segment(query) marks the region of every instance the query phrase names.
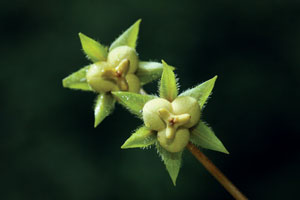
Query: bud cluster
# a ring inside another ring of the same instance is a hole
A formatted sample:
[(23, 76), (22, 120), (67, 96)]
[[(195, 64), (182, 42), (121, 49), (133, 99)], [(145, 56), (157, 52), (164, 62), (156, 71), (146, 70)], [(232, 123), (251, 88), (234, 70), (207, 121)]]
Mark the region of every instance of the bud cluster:
[(132, 48), (128, 46), (119, 46), (110, 51), (107, 58), (107, 61), (102, 61), (92, 64), (87, 73), (87, 81), (91, 88), (97, 92), (101, 93), (113, 91), (127, 91), (137, 93), (140, 89), (140, 82), (138, 78), (134, 73), (135, 73), (138, 67), (138, 57), (136, 51)]
[(143, 118), (145, 126), (153, 130), (157, 131), (157, 137), (158, 141), (163, 148), (170, 152), (179, 152), (183, 150), (187, 144), (190, 138), (190, 134), (189, 129), (197, 124), (200, 118), (200, 108), (198, 103), (196, 99), (192, 97), (188, 96), (179, 96), (174, 101), (170, 102), (162, 98), (158, 98), (148, 101), (143, 108)]

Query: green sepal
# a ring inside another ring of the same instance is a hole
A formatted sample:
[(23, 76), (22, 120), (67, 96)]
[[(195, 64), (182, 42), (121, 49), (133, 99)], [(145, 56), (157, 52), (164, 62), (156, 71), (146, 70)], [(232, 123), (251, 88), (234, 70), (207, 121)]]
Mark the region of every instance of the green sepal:
[(163, 70), (159, 88), (160, 97), (168, 100), (171, 102), (177, 97), (178, 93), (178, 89), (175, 75), (173, 71), (174, 67), (170, 66), (165, 62), (162, 59), (163, 69)]
[(139, 19), (116, 39), (111, 45), (109, 49), (109, 51), (110, 51), (115, 48), (121, 46), (127, 46), (131, 47), (135, 49), (136, 47), (136, 43), (138, 36), (139, 31), (139, 27), (141, 20), (142, 19)]
[(86, 74), (90, 66), (91, 65), (84, 67), (77, 71), (71, 74), (62, 80), (63, 87), (72, 89), (76, 89), (86, 91), (92, 91), (91, 87), (88, 85), (86, 77)]
[(104, 93), (98, 95), (95, 102), (94, 113), (95, 120), (94, 123), (94, 127), (96, 127), (109, 115), (113, 112), (115, 105), (115, 101), (114, 97), (110, 94)]
[(132, 113), (136, 115), (140, 118), (142, 119), (142, 111), (144, 106), (148, 101), (158, 97), (156, 97), (151, 95), (143, 95), (135, 93), (127, 92), (117, 91), (111, 93), (117, 98), (118, 102), (124, 106), (126, 108)]
[(83, 50), (87, 57), (89, 59), (95, 63), (96, 62), (102, 61), (106, 61), (108, 52), (107, 53), (107, 48), (91, 38), (81, 33), (79, 33), (79, 35), (81, 43)]
[(190, 96), (196, 98), (200, 106), (201, 109), (206, 102), (214, 87), (217, 76), (215, 76), (207, 81), (193, 88), (187, 90), (179, 95), (180, 96)]
[(182, 158), (182, 155), (183, 151), (177, 153), (173, 153), (169, 152), (162, 147), (161, 147), (159, 143), (157, 141), (156, 145), (157, 151), (158, 153), (161, 157), (171, 178), (174, 185), (175, 187), (176, 185), (176, 180), (178, 176), (180, 170)]
[(145, 62), (141, 61), (140, 60), (138, 69), (136, 73), (141, 83), (141, 85), (144, 85), (150, 82), (160, 78), (163, 70), (163, 66), (161, 63), (157, 62)]
[(154, 144), (156, 142), (157, 138), (154, 132), (154, 131), (151, 130), (144, 126), (134, 132), (125, 142), (121, 147), (122, 149), (135, 148), (144, 148)]
[(205, 124), (204, 122), (200, 121), (198, 125), (196, 127), (192, 129), (190, 137), (190, 141), (196, 145), (200, 147), (212, 150), (221, 152), (226, 154), (230, 154), (229, 153), (222, 143), (217, 137), (214, 133), (212, 129)]

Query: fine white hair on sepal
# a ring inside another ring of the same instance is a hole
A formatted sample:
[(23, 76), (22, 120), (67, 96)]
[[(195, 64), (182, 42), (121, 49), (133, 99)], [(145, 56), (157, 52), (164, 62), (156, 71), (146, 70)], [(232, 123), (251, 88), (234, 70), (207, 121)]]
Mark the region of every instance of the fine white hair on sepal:
[(141, 147), (142, 150), (147, 150), (151, 149), (154, 144), (144, 147)]
[(207, 98), (201, 109), (202, 111), (206, 106), (206, 105), (211, 97), (213, 93), (212, 91)]
[(180, 88), (179, 77), (178, 79), (177, 74), (174, 73), (175, 77), (176, 86), (178, 94), (179, 94)]
[(159, 95), (159, 91), (161, 84), (162, 80), (161, 82), (162, 78), (160, 78), (158, 82), (158, 88), (157, 86), (158, 90), (157, 89), (158, 93)]
[(82, 49), (83, 53), (84, 53), (86, 58), (88, 59), (86, 60), (91, 60), (91, 57), (86, 54), (84, 50), (85, 49)]
[(164, 161), (163, 157), (161, 153), (161, 148), (162, 148), (158, 142), (159, 141), (156, 141), (155, 146), (157, 154), (158, 154), (161, 159), (161, 161)]

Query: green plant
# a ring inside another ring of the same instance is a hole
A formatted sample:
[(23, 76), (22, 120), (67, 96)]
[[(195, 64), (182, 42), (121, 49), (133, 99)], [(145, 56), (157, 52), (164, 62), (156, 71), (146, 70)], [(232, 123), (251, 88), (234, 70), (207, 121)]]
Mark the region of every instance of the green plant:
[(138, 37), (139, 27), (141, 20), (138, 20), (115, 40), (109, 47), (105, 46), (81, 33), (79, 35), (83, 50), (87, 57), (92, 63), (75, 72), (63, 79), (63, 86), (67, 88), (78, 90), (95, 92), (97, 95), (94, 108), (94, 114), (95, 120), (94, 125), (95, 127), (101, 123), (107, 116), (111, 114), (114, 109), (116, 101), (114, 97), (111, 95), (111, 91), (128, 91), (138, 93), (140, 89), (140, 87), (160, 77), (162, 72), (162, 64), (157, 62), (147, 62), (139, 60), (136, 50), (136, 44)]
[[(217, 76), (201, 84), (178, 95), (177, 83), (171, 66), (170, 66), (163, 61), (163, 71), (159, 89), (160, 97), (156, 97), (149, 95), (134, 94), (129, 92), (121, 92), (123, 91), (112, 92), (113, 94), (123, 106), (143, 120), (145, 125), (140, 128), (134, 133), (129, 138), (122, 146), (123, 149), (132, 148), (144, 148), (154, 144), (157, 150), (164, 162), (175, 186), (181, 163), (182, 153), (189, 141), (200, 147), (218, 151), (228, 153), (226, 149), (210, 128), (200, 119), (200, 109), (202, 109), (214, 86)], [(138, 112), (143, 109), (143, 112)]]
[[(215, 166), (197, 147), (204, 148), (221, 152), (228, 154), (228, 152), (222, 143), (216, 136), (210, 127), (203, 122), (201, 118), (201, 113), (214, 86), (217, 76), (191, 89), (185, 91), (178, 95), (177, 81), (173, 72), (174, 68), (163, 61), (160, 63), (139, 61), (135, 49), (140, 19), (113, 42), (109, 48), (103, 46), (99, 43), (79, 33), (83, 49), (89, 59), (94, 63), (72, 74), (63, 80), (63, 86), (73, 89), (80, 89), (86, 91), (93, 91), (98, 93), (95, 108), (95, 127), (107, 116), (112, 112), (115, 102), (120, 103), (132, 113), (142, 119), (144, 124), (135, 131), (125, 142), (121, 147), (122, 149), (135, 148), (145, 148), (155, 144), (158, 153), (161, 157), (172, 180), (174, 185), (176, 185), (176, 181), (181, 165), (182, 154), (186, 147), (207, 169), (232, 195), (235, 199), (247, 199)], [(160, 77), (159, 96), (149, 95), (144, 92), (141, 88), (143, 85)]]

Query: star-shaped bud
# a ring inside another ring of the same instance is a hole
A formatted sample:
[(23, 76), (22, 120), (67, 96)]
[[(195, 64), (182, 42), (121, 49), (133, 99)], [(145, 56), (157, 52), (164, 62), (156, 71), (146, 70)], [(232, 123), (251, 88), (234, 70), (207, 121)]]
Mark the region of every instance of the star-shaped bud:
[(163, 71), (159, 89), (160, 97), (149, 95), (134, 94), (129, 92), (116, 91), (112, 92), (119, 102), (131, 112), (136, 115), (144, 121), (144, 125), (132, 134), (120, 148), (146, 148), (152, 145), (156, 145), (157, 151), (163, 160), (167, 170), (175, 186), (181, 163), (182, 157), (182, 153), (189, 141), (200, 147), (225, 153), (229, 153), (214, 133), (200, 118), (201, 112), (214, 86), (217, 76), (201, 84), (178, 95), (178, 88), (173, 68), (163, 61)]
[(139, 93), (142, 86), (156, 79), (160, 78), (163, 68), (162, 64), (157, 62), (145, 62), (139, 60), (136, 50), (136, 44), (141, 20), (138, 20), (124, 32), (108, 47), (103, 45), (89, 37), (81, 33), (79, 35), (83, 51), (92, 63), (63, 79), (63, 86), (72, 89), (87, 91), (91, 91), (97, 93), (94, 110), (95, 121), (94, 125), (95, 127), (99, 124), (109, 115), (113, 112), (116, 100), (111, 94), (112, 91), (125, 91)]

